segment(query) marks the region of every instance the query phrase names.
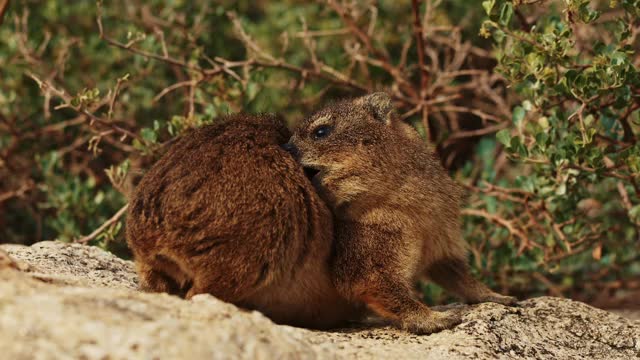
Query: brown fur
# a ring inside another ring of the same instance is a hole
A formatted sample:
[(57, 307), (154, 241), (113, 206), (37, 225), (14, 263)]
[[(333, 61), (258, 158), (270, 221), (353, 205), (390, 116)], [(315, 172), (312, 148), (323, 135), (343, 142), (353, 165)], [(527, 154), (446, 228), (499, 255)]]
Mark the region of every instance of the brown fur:
[[(495, 293), (470, 275), (467, 264), (467, 245), (462, 238), (460, 228), (460, 207), (463, 191), (445, 172), (435, 154), (426, 147), (413, 128), (401, 122), (393, 110), (390, 99), (385, 93), (376, 93), (368, 96), (331, 105), (311, 116), (297, 129), (290, 142), (302, 165), (320, 171), (312, 180), (322, 196), (332, 208), (336, 218), (336, 241), (332, 266), (337, 287), (343, 295), (355, 303), (364, 303), (380, 315), (397, 321), (400, 326), (416, 333), (429, 333), (452, 327), (460, 322), (460, 315), (452, 312), (442, 313), (433, 311), (412, 296), (412, 283), (425, 273), (435, 282), (470, 302), (492, 301), (507, 304), (515, 303), (515, 299)], [(322, 126), (330, 131), (327, 136), (318, 139), (314, 134)]]
[(144, 176), (133, 194), (127, 221), (127, 238), (136, 260), (142, 288), (151, 291), (165, 292), (191, 297), (200, 293), (209, 293), (223, 300), (263, 312), (277, 322), (308, 327), (321, 328), (336, 326), (350, 316), (357, 314), (357, 310), (338, 294), (330, 278), (329, 262), (333, 233), (331, 213), (320, 199), (298, 163), (278, 145), (287, 141), (290, 135), (282, 120), (272, 116), (233, 115), (226, 118), (221, 124), (202, 127), (183, 136)]

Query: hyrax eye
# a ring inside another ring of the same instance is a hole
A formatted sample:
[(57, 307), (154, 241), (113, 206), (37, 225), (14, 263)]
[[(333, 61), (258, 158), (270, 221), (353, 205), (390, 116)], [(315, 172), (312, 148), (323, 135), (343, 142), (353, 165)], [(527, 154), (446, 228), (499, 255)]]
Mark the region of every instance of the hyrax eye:
[(322, 125), (313, 130), (313, 138), (316, 139), (321, 139), (325, 138), (330, 134), (332, 130), (331, 126), (327, 125)]

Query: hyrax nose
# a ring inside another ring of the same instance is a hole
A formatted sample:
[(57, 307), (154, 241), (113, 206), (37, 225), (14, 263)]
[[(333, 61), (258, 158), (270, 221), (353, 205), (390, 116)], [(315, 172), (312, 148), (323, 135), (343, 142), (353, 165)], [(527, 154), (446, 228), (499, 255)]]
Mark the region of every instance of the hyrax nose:
[(286, 151), (290, 153), (294, 158), (298, 159), (299, 157), (299, 152), (298, 148), (294, 145), (290, 143), (287, 143), (280, 146)]

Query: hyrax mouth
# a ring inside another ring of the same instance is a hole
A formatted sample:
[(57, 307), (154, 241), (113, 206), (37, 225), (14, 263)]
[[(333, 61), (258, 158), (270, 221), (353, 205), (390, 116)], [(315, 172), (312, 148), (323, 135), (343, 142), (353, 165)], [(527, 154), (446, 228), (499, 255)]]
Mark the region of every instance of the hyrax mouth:
[(309, 180), (313, 180), (314, 177), (320, 173), (320, 170), (315, 168), (309, 167), (303, 167), (303, 168), (305, 175)]

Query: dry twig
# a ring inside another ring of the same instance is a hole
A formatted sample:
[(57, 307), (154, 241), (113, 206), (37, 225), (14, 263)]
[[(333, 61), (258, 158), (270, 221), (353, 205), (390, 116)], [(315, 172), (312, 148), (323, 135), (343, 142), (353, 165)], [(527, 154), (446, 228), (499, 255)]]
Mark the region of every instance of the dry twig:
[(9, 7), (10, 1), (8, 0), (0, 0), (0, 27), (3, 23), (4, 17)]
[(128, 208), (128, 203), (119, 210), (109, 219), (89, 235), (74, 240), (74, 242), (79, 243), (85, 244), (91, 241), (101, 234), (104, 230), (118, 221), (124, 215)]

